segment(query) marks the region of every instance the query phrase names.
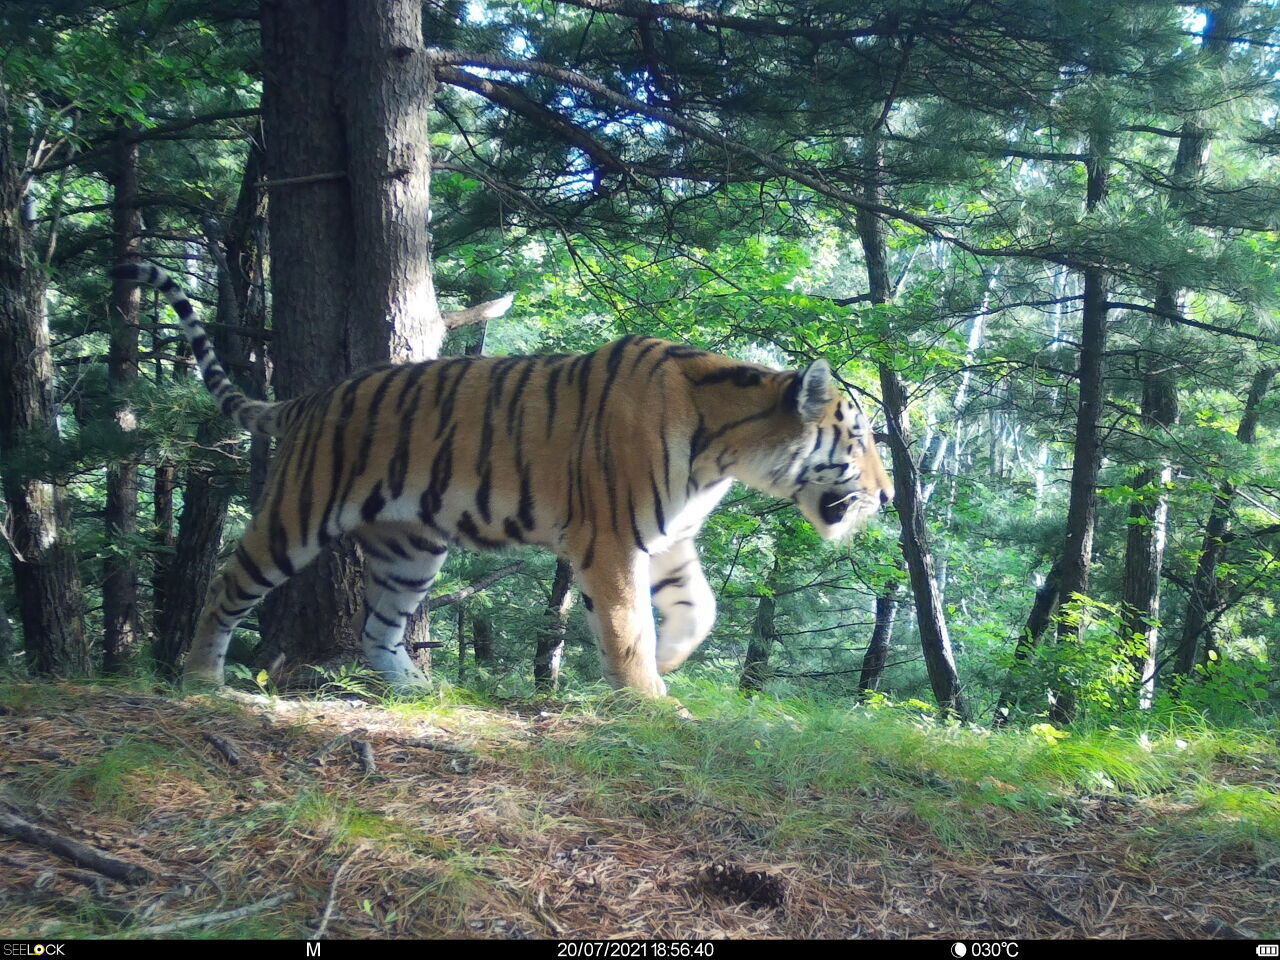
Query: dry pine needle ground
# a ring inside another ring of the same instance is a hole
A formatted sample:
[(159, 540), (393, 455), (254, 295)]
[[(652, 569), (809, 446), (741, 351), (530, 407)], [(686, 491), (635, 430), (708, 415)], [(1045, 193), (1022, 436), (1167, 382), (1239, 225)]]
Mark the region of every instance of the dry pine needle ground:
[(945, 844), (920, 813), (869, 790), (857, 807), (857, 828), (877, 843), (859, 851), (820, 844), (763, 842), (759, 825), (715, 803), (654, 792), (645, 783), (604, 783), (537, 753), (540, 744), (590, 739), (609, 720), (556, 711), (451, 709), (426, 716), (348, 702), (169, 698), (96, 686), (7, 685), (0, 700), (0, 810), (143, 869), (129, 882), (109, 878), (36, 843), (0, 834), (0, 937), (150, 936), (265, 937), (739, 938), (1230, 937), (1280, 930), (1280, 868), (1243, 858), (1183, 856), (1175, 842), (1153, 849), (1152, 828), (1179, 814), (1177, 799), (1085, 798), (1070, 826), (988, 810), (989, 840), (981, 849)]

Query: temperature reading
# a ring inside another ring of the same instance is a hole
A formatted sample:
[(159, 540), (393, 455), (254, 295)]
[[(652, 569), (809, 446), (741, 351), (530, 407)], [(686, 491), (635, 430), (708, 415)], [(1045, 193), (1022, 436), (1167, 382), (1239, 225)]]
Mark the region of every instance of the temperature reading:
[(969, 943), (959, 942), (953, 942), (951, 949), (952, 956), (958, 958), (974, 958), (974, 960), (983, 960), (988, 957), (994, 960), (1016, 960), (1019, 956), (1019, 947), (1016, 942), (1006, 941), (974, 941)]

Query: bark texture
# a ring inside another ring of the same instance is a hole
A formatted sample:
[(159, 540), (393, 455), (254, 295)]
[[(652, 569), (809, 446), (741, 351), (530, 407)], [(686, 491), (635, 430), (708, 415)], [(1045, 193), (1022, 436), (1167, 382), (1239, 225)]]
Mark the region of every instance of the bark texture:
[[(352, 269), (356, 261), (350, 196), (345, 179), (329, 179), (274, 188), (269, 195), (272, 257), (274, 387), (277, 399), (287, 399), (336, 384), (368, 360), (354, 356), (349, 317)], [(336, 102), (336, 76), (345, 36), (346, 4), (341, 0), (264, 0), (260, 8), (263, 61), (263, 117), (267, 179), (280, 180), (346, 170), (346, 133)], [(355, 547), (345, 538), (267, 598), (260, 613), (264, 644), (258, 660), (271, 661), (283, 652), (290, 667), (329, 660), (337, 655), (358, 656), (361, 570)]]
[(70, 540), (70, 514), (61, 478), (42, 476), (34, 458), (58, 442), (52, 361), (44, 297), (44, 273), (36, 259), (31, 225), (23, 215), (27, 160), (16, 139), (6, 88), (0, 83), (0, 466), (10, 534), (8, 543), (28, 665), (37, 672), (69, 676), (88, 674), (92, 665), (83, 622), (83, 601), (75, 553)]
[(445, 332), (433, 284), (429, 225), (431, 160), (428, 121), (433, 95), (433, 71), (423, 40), (422, 4), (413, 0), (379, 0), (373, 4), (348, 0), (346, 34), (337, 88), (347, 143), (346, 169), (352, 215), (355, 262), (360, 268), (351, 272), (352, 353), (358, 367), (380, 362), (429, 359), (438, 356)]
[(760, 598), (749, 638), (747, 650), (739, 683), (741, 689), (747, 691), (761, 691), (770, 676), (769, 663), (773, 643), (777, 641), (777, 633), (775, 624), (776, 600), (771, 594)]
[[(117, 672), (137, 638), (137, 602), (138, 568), (131, 542), (137, 532), (138, 462), (127, 452), (107, 465), (105, 522), (107, 542), (115, 548), (105, 556), (103, 574), (103, 667), (106, 672)], [(137, 417), (127, 398), (138, 380), (139, 314), (142, 288), (126, 281), (113, 282), (108, 310), (108, 381), (113, 407), (113, 427), (124, 450), (128, 439), (137, 429)], [(142, 223), (141, 208), (137, 205), (139, 146), (122, 127), (114, 149), (111, 173), (114, 196), (113, 221), (113, 264), (138, 261)]]
[(573, 581), (572, 567), (568, 560), (559, 559), (556, 565), (551, 594), (547, 609), (546, 624), (538, 638), (534, 664), (534, 680), (536, 689), (541, 692), (550, 692), (558, 687), (569, 614), (573, 601), (572, 585)]
[[(264, 62), (263, 108), (268, 177), (277, 180), (342, 171), (346, 177), (278, 187), (271, 194), (272, 283), (275, 294), (275, 386), (281, 399), (332, 385), (365, 366), (390, 360), (428, 359), (438, 354), (444, 333), (432, 280), (429, 227), (431, 66), (423, 44), (421, 4), (407, 0), (267, 0), (261, 9)], [(358, 552), (343, 540), (269, 598), (263, 612), (266, 659), (282, 651), (294, 665), (357, 654), (360, 572)], [(411, 620), (405, 643), (425, 651), (427, 618)]]
[[(1060, 564), (1059, 600), (1065, 602), (1087, 593), (1097, 510), (1097, 480), (1101, 462), (1101, 416), (1105, 395), (1105, 366), (1108, 275), (1102, 267), (1093, 266), (1083, 269), (1082, 332), (1077, 378), (1079, 393), (1065, 542)], [(1093, 211), (1105, 199), (1108, 188), (1105, 136), (1095, 135), (1086, 164), (1087, 179), (1086, 210)], [(1074, 689), (1051, 690), (1050, 718), (1056, 723), (1068, 723), (1074, 718), (1077, 700)], [(1079, 639), (1079, 627), (1064, 620), (1057, 625), (1059, 642)]]
[(875, 601), (875, 621), (871, 638), (864, 656), (859, 681), (859, 690), (865, 692), (878, 691), (889, 650), (889, 644), (898, 609), (897, 584), (893, 583)]
[(156, 464), (153, 483), (153, 521), (155, 550), (151, 576), (152, 592), (151, 621), (153, 626), (166, 605), (165, 590), (168, 569), (171, 564), (176, 540), (174, 529), (174, 493), (177, 482), (176, 468), (173, 463), (167, 461)]
[(218, 568), (219, 554), (228, 505), (235, 487), (238, 463), (218, 449), (225, 449), (232, 433), (220, 414), (202, 424), (196, 435), (196, 445), (208, 453), (188, 464), (183, 500), (174, 552), (165, 569), (162, 593), (164, 601), (156, 617), (154, 655), (163, 672), (173, 679), (179, 675), (178, 664), (189, 647), (209, 585)]

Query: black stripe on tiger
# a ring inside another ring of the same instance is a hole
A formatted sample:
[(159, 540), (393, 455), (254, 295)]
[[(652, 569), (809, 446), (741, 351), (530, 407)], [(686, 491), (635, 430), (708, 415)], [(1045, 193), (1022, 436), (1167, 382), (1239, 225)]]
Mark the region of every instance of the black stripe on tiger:
[(180, 321), (179, 328), (191, 347), (206, 388), (213, 396), (223, 414), (247, 431), (258, 434), (279, 435), (277, 421), (283, 405), (251, 400), (233, 385), (215, 353), (204, 329), (198, 321), (195, 308), (178, 283), (157, 265), (122, 264), (111, 269), (110, 276), (116, 280), (147, 285), (155, 288), (169, 301)]

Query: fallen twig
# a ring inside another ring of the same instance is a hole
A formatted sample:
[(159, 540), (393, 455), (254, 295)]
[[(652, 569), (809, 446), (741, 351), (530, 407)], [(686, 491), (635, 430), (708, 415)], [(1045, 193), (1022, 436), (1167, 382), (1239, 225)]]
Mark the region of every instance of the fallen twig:
[(98, 849), (29, 822), (12, 814), (0, 812), (0, 831), (28, 843), (42, 847), (79, 865), (114, 879), (131, 884), (139, 884), (151, 878), (151, 872), (140, 865), (116, 857)]
[(342, 876), (354, 859), (366, 849), (366, 845), (362, 844), (356, 847), (336, 870), (330, 887), (329, 894), (321, 921), (310, 939), (314, 940), (323, 939), (333, 912), (338, 886)]
[(135, 930), (130, 932), (144, 935), (166, 933), (177, 930), (234, 920), (270, 909), (293, 898), (294, 894), (288, 891), (256, 903), (232, 910), (192, 917)]
[(391, 742), (408, 747), (432, 750), (471, 758), (475, 757), (474, 752), (447, 742), (424, 738), (412, 739), (391, 737)]

